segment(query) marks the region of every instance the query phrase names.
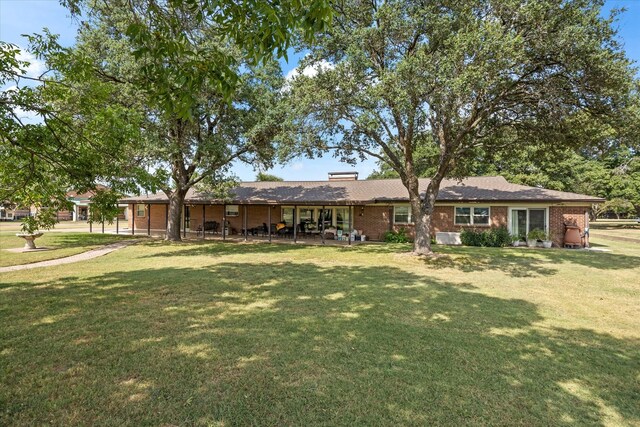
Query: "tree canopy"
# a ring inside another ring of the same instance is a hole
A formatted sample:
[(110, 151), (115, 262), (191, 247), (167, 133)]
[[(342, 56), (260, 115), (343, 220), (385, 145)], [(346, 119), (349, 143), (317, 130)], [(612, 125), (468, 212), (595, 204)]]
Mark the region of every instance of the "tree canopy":
[[(392, 0), (367, 2), (337, 1), (333, 26), (317, 37), (317, 42), (308, 46), (310, 52), (303, 65), (318, 69), (316, 76), (297, 76), (292, 85), (292, 123), (298, 134), (298, 148), (311, 156), (332, 148), (343, 159), (368, 156), (384, 161), (400, 178), (408, 191), (415, 230), (414, 253), (430, 255), (430, 221), (441, 181), (446, 177), (463, 177), (472, 174), (478, 160), (518, 153), (530, 147), (548, 151), (609, 144), (620, 139), (620, 131), (629, 120), (629, 100), (633, 90), (632, 70), (617, 40), (612, 18), (601, 18), (601, 2), (593, 0), (557, 1), (553, 0), (527, 1), (500, 0), (459, 2), (443, 0), (430, 2)], [(425, 194), (421, 195), (418, 185), (419, 169), (429, 171), (430, 183)], [(425, 165), (415, 163), (420, 155)]]

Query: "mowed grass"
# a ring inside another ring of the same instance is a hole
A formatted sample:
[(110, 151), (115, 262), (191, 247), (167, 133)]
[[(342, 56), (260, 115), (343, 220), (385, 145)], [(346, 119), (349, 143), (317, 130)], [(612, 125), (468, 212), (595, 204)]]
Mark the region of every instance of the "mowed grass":
[(442, 257), (428, 262), (405, 255), (408, 246), (367, 245), (353, 248), (207, 242), (175, 244), (151, 240), (81, 264), (0, 274), (0, 425), (448, 425), (638, 425), (640, 421), (640, 244), (599, 240), (599, 245), (613, 247), (614, 253), (544, 250), (476, 248), (437, 248)]
[(35, 240), (36, 246), (40, 248), (47, 248), (50, 250), (44, 251), (38, 251), (21, 253), (8, 251), (7, 249), (23, 247), (25, 243), (24, 239), (17, 237), (15, 232), (4, 232), (0, 233), (0, 267), (15, 265), (26, 264), (70, 256), (121, 240), (131, 238), (129, 236), (93, 233), (63, 233), (51, 231), (45, 232), (43, 236)]

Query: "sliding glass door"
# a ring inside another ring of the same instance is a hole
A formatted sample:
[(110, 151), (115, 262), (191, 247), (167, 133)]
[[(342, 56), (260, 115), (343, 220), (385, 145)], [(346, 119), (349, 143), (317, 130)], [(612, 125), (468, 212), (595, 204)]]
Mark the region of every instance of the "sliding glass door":
[(521, 240), (525, 240), (527, 233), (533, 230), (538, 229), (547, 232), (547, 212), (546, 208), (511, 208), (510, 227), (510, 233), (515, 236), (519, 237)]

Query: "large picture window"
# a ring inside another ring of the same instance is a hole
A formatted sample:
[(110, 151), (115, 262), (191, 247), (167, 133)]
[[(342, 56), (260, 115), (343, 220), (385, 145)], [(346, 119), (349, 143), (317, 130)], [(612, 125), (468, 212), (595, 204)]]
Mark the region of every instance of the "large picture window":
[(409, 206), (394, 206), (394, 223), (399, 224), (407, 224), (411, 222), (411, 211)]
[(547, 212), (546, 208), (512, 208), (510, 216), (510, 233), (524, 241), (527, 235), (530, 231), (538, 229), (546, 232), (548, 228), (547, 219)]
[(465, 225), (486, 226), (490, 225), (490, 207), (455, 207), (455, 212), (454, 225)]

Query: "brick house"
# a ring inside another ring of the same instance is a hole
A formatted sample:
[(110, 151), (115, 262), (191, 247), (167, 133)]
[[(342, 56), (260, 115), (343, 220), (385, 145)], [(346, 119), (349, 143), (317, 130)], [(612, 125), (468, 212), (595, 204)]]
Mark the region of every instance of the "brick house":
[[(327, 238), (344, 238), (365, 235), (367, 240), (381, 240), (385, 231), (405, 228), (412, 235), (413, 227), (406, 189), (398, 179), (372, 180), (357, 180), (357, 174), (332, 173), (326, 181), (241, 182), (235, 187), (226, 201), (190, 189), (186, 196), (183, 219), (185, 232), (208, 230), (229, 235), (260, 232), (276, 234), (272, 224), (285, 223), (289, 228), (288, 237), (293, 238), (317, 234), (323, 230)], [(459, 241), (459, 233), (466, 228), (479, 230), (504, 226), (514, 235), (523, 237), (532, 229), (542, 229), (551, 235), (555, 245), (562, 245), (566, 224), (578, 225), (581, 232), (588, 226), (589, 212), (593, 203), (604, 202), (602, 198), (509, 183), (501, 176), (483, 176), (443, 181), (437, 200), (432, 226), (438, 240), (443, 243)], [(128, 205), (129, 230), (149, 233), (166, 231), (168, 208), (168, 200), (164, 192), (146, 196), (130, 197), (120, 201)], [(426, 189), (429, 179), (420, 179), (420, 189)], [(220, 227), (213, 229), (214, 222)]]

